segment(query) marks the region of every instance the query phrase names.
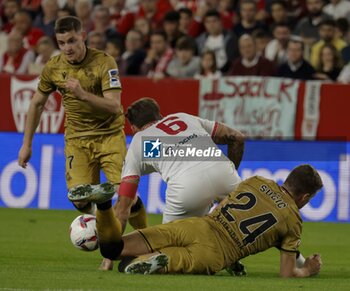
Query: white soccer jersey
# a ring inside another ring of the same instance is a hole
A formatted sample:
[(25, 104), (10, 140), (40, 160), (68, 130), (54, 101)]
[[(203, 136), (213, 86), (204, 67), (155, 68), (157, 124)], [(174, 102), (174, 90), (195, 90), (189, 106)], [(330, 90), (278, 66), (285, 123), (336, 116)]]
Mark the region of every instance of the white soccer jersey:
[[(147, 128), (135, 134), (129, 147), (122, 173), (122, 178), (129, 176), (140, 176), (154, 172), (159, 172), (164, 181), (168, 182), (171, 179), (176, 177), (189, 169), (195, 172), (198, 169), (202, 169), (209, 162), (201, 161), (178, 161), (174, 159), (174, 161), (163, 161), (161, 158), (154, 161), (150, 158), (143, 162), (143, 138), (154, 137), (158, 137), (162, 140), (162, 137), (173, 137), (178, 143), (186, 138), (194, 135), (201, 136), (213, 136), (217, 127), (217, 123), (212, 121), (206, 120), (184, 113), (178, 113), (176, 114), (169, 115)], [(218, 148), (213, 141), (211, 146)]]
[[(129, 147), (126, 157), (122, 172), (122, 178), (140, 176), (154, 172), (158, 172), (167, 184), (166, 197), (166, 207), (164, 210), (163, 223), (180, 218), (194, 216), (200, 216), (204, 215), (208, 212), (210, 204), (217, 198), (221, 198), (231, 192), (240, 181), (239, 177), (232, 162), (225, 155), (222, 160), (210, 161), (205, 159), (190, 160), (174, 158), (170, 160), (166, 160), (162, 157), (155, 159), (144, 159), (144, 146), (143, 141), (149, 138), (154, 141), (159, 137), (160, 141), (166, 137), (172, 137), (176, 144), (188, 139), (199, 137), (209, 137), (214, 136), (217, 128), (217, 122), (206, 120), (184, 113), (177, 113), (169, 115), (145, 129), (135, 134)], [(208, 147), (218, 149), (218, 148), (211, 138), (207, 138), (205, 147)]]

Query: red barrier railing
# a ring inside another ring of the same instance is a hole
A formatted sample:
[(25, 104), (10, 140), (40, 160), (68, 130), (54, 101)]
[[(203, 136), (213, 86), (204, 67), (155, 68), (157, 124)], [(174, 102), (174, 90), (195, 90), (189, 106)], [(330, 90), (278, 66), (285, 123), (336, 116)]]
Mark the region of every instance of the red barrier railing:
[[(183, 112), (198, 115), (199, 104), (199, 84), (198, 80), (190, 79), (183, 80), (167, 79), (159, 81), (154, 81), (150, 79), (138, 77), (126, 77), (121, 79), (123, 88), (122, 95), (122, 103), (125, 109), (134, 101), (142, 97), (154, 97), (160, 105), (162, 114), (165, 115), (176, 112)], [(349, 111), (350, 105), (350, 86), (338, 84), (323, 84), (321, 88), (320, 118), (317, 133), (317, 139), (333, 139), (337, 140), (342, 139), (350, 140), (350, 115)], [(0, 74), (1, 101), (0, 114), (0, 131), (22, 131), (24, 124), (26, 108), (35, 89), (35, 81), (29, 82), (35, 77), (24, 76), (18, 77), (5, 74)], [(42, 124), (42, 131), (52, 133), (63, 132), (63, 122), (60, 116), (60, 108), (61, 104), (60, 97), (55, 96), (46, 111), (46, 120), (41, 122), (49, 124)], [(296, 138), (300, 138), (301, 134), (301, 125), (303, 116), (304, 84), (301, 84), (299, 92), (295, 128), (295, 134)], [(131, 133), (128, 124), (125, 129), (127, 134)]]

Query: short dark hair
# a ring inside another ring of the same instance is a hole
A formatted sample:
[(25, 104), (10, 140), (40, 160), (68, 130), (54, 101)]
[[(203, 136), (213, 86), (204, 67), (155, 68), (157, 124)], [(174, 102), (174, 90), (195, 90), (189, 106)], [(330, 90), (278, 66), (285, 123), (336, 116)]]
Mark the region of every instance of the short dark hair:
[(129, 106), (125, 115), (129, 121), (131, 125), (133, 125), (141, 129), (142, 127), (151, 122), (156, 121), (161, 119), (162, 117), (160, 113), (160, 109), (158, 104), (153, 98), (145, 97), (136, 101)]
[(284, 183), (287, 187), (293, 194), (296, 197), (308, 193), (313, 196), (323, 187), (323, 183), (321, 178), (319, 174), (315, 168), (307, 164), (303, 164), (305, 165), (300, 165), (293, 169), (290, 173), (286, 179)]
[(179, 11), (178, 9), (179, 15), (184, 14), (188, 15), (190, 17), (194, 16), (193, 15), (193, 14), (192, 10), (186, 7), (183, 7), (179, 9)]
[(178, 11), (170, 11), (166, 13), (163, 19), (163, 22), (165, 22), (178, 23), (180, 18), (180, 15)]
[(176, 41), (176, 47), (174, 47), (178, 50), (183, 50), (192, 51), (194, 54), (196, 50), (196, 44), (194, 40), (189, 36), (184, 36), (180, 38)]
[(336, 23), (335, 20), (331, 19), (324, 19), (324, 20), (320, 22), (319, 27), (325, 26), (329, 26), (336, 27)]
[(162, 30), (155, 30), (157, 31), (153, 31), (150, 35), (150, 38), (153, 36), (157, 35), (162, 37), (165, 41), (167, 41), (167, 37), (166, 33)]
[(257, 4), (255, 0), (242, 0), (240, 4), (240, 7), (245, 4), (251, 4), (255, 6), (255, 8), (257, 8)]
[(29, 18), (32, 23), (33, 19), (31, 13), (26, 9), (21, 8), (14, 14), (17, 15), (23, 15), (27, 16), (28, 20)]
[(278, 5), (282, 6), (286, 11), (288, 7), (287, 4), (287, 2), (279, 0), (275, 0), (271, 2), (270, 7), (272, 7), (274, 5)]
[(257, 29), (253, 31), (252, 36), (255, 39), (259, 39), (270, 38), (271, 36), (272, 35), (265, 30), (261, 29)]
[(338, 18), (336, 21), (336, 27), (344, 34), (346, 34), (349, 30), (349, 23), (347, 19), (345, 18)]
[(204, 20), (209, 17), (215, 17), (219, 19), (221, 19), (220, 13), (217, 10), (213, 9), (208, 11), (207, 11), (204, 16)]
[(290, 24), (288, 22), (282, 21), (283, 22), (274, 23), (272, 27), (272, 31), (273, 31), (278, 27), (285, 27), (289, 29), (290, 31), (292, 30)]
[(77, 17), (73, 16), (65, 16), (58, 19), (55, 24), (55, 33), (64, 33), (72, 31), (78, 32), (82, 30), (82, 24), (81, 20)]

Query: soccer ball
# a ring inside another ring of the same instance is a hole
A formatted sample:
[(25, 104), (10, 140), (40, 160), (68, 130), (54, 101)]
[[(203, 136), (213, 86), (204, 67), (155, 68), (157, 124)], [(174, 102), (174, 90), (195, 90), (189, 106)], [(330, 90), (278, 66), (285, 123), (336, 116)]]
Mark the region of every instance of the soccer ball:
[(70, 228), (70, 238), (73, 245), (77, 248), (81, 250), (88, 251), (93, 251), (97, 249), (98, 245), (96, 225), (96, 217), (88, 214), (84, 214), (79, 216), (72, 221)]

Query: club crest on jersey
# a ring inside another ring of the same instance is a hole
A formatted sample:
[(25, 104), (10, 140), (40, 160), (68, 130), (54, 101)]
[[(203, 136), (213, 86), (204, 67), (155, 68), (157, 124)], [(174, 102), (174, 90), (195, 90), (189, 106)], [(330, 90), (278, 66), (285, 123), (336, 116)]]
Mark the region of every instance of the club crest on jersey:
[(144, 140), (143, 143), (143, 157), (146, 158), (157, 158), (161, 157), (161, 143), (158, 138), (157, 140)]

